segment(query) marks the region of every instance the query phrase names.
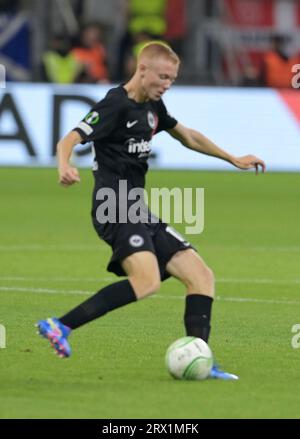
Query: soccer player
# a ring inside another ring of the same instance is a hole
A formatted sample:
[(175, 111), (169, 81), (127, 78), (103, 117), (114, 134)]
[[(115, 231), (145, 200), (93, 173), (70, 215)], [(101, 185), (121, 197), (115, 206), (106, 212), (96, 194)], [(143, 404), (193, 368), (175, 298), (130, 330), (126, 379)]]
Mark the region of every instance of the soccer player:
[[(149, 42), (138, 55), (136, 72), (126, 84), (111, 89), (107, 94), (76, 127), (57, 144), (59, 181), (62, 185), (68, 187), (80, 181), (79, 173), (69, 162), (72, 151), (76, 143), (94, 141), (95, 158), (93, 170), (95, 181), (93, 196), (92, 218), (97, 234), (112, 247), (113, 253), (107, 270), (127, 278), (103, 288), (91, 297), (59, 318), (51, 318), (37, 322), (40, 335), (48, 339), (59, 356), (68, 358), (71, 353), (68, 337), (73, 330), (118, 308), (144, 298), (154, 293), (159, 289), (161, 281), (171, 276), (178, 278), (186, 287), (186, 296), (184, 322), (187, 335), (199, 337), (208, 342), (210, 327), (211, 311), (214, 294), (214, 274), (191, 245), (162, 221), (150, 221), (151, 214), (148, 210), (149, 222), (118, 221), (118, 207), (120, 199), (121, 210), (127, 204), (127, 213), (130, 206), (130, 201), (122, 199), (119, 189), (119, 181), (126, 181), (126, 196), (131, 189), (144, 188), (152, 137), (156, 133), (164, 130), (187, 147), (201, 153), (222, 159), (241, 169), (266, 169), (262, 160), (252, 155), (235, 157), (221, 149), (196, 130), (185, 127), (168, 113), (161, 97), (171, 86), (177, 77), (180, 60), (173, 50), (165, 44), (157, 42)], [(107, 187), (116, 194), (115, 206), (117, 210), (116, 221), (103, 221), (100, 214), (103, 203), (103, 196), (98, 192)], [(224, 379), (238, 379), (235, 375), (220, 370), (218, 366), (214, 365), (210, 377)]]

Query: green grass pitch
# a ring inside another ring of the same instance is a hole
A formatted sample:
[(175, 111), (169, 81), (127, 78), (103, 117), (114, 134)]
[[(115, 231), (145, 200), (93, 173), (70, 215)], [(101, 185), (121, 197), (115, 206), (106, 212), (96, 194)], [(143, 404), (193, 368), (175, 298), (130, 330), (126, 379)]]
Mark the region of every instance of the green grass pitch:
[(205, 187), (205, 228), (202, 235), (187, 236), (215, 272), (217, 297), (214, 304), (210, 344), (218, 361), (223, 368), (240, 376), (238, 383), (207, 380), (203, 382), (174, 381), (165, 371), (164, 356), (169, 343), (184, 335), (183, 323), (184, 289), (175, 279), (166, 281), (157, 295), (114, 312), (74, 332), (70, 339), (73, 351), (72, 358), (63, 360), (55, 356), (47, 342), (35, 334), (34, 323), (41, 318), (60, 315), (105, 285), (119, 279), (106, 272), (106, 264), (110, 255), (110, 248), (98, 240), (90, 220), (92, 177), (88, 170), (81, 171), (82, 183), (68, 189), (59, 188), (55, 169), (6, 169), (0, 170), (1, 212), (0, 249), (0, 323), (6, 327), (7, 339), (6, 349), (0, 349), (0, 418), (234, 418), (299, 418), (300, 394), (300, 349), (292, 349), (292, 326), (300, 322), (300, 243), (299, 222), (300, 174), (268, 174), (256, 176), (252, 173), (238, 172), (234, 173), (153, 171), (148, 175), (148, 186)]

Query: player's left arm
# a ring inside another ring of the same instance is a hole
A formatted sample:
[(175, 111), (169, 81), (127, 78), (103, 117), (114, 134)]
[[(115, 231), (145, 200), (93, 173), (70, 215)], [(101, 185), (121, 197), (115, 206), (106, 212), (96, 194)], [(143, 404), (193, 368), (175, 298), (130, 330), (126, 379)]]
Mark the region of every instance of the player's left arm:
[(175, 127), (167, 131), (170, 135), (178, 140), (185, 146), (188, 148), (204, 154), (216, 157), (224, 160), (239, 168), (244, 170), (249, 169), (255, 168), (257, 174), (260, 166), (263, 173), (266, 168), (264, 161), (257, 157), (253, 155), (248, 155), (240, 157), (236, 157), (225, 151), (220, 148), (198, 131), (188, 128), (179, 123), (177, 123)]

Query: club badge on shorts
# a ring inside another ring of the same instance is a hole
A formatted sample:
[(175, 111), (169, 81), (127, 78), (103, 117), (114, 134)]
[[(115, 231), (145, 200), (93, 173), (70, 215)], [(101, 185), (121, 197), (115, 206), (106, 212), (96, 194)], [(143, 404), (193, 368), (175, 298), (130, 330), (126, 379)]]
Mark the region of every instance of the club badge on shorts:
[(133, 247), (140, 247), (144, 244), (144, 240), (142, 236), (138, 235), (132, 235), (129, 239), (129, 244)]

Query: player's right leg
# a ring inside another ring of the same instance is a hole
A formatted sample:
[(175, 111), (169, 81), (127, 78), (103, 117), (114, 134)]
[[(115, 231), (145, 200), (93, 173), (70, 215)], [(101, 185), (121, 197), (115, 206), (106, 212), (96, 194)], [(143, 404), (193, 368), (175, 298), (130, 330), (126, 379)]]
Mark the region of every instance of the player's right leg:
[(46, 320), (41, 320), (35, 325), (38, 329), (38, 334), (47, 339), (48, 339), (58, 356), (65, 358), (71, 356), (71, 349), (68, 340), (68, 336), (70, 335), (71, 329), (63, 324), (56, 318), (49, 318)]
[(45, 320), (40, 320), (37, 324), (39, 334), (48, 339), (56, 352), (61, 357), (69, 357), (71, 354), (71, 349), (67, 339), (71, 331), (116, 309), (143, 298), (157, 291), (160, 285), (160, 273), (156, 257), (154, 253), (150, 251), (138, 251), (124, 258), (120, 263), (128, 278), (119, 282), (104, 287), (93, 296), (60, 318), (52, 318)]

